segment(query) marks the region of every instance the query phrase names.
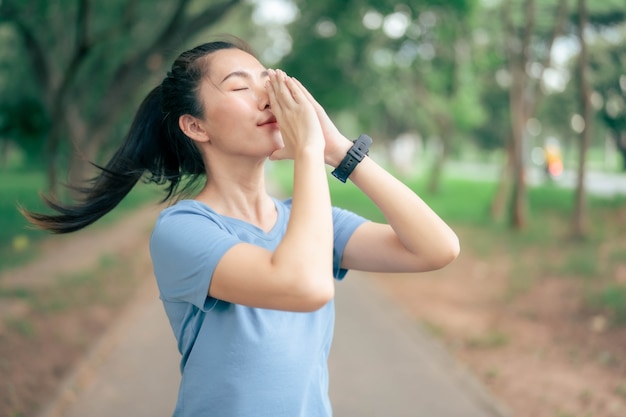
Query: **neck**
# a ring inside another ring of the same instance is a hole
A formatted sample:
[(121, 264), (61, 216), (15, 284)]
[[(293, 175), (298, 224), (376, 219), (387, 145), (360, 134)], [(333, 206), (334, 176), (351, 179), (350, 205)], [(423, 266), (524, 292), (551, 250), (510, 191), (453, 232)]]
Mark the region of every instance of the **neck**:
[(196, 200), (200, 201), (208, 205), (217, 213), (242, 220), (252, 224), (264, 230), (269, 230), (274, 225), (276, 218), (276, 210), (272, 199), (266, 189), (264, 166), (264, 161), (254, 164), (245, 164), (240, 161), (238, 163), (215, 165), (209, 165), (206, 184), (202, 191), (196, 196)]

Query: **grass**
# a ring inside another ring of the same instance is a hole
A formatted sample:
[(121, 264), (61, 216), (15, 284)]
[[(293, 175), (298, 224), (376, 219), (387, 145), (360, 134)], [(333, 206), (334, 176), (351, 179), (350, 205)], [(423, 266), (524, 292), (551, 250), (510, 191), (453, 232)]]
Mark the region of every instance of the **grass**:
[[(404, 180), (414, 190), (448, 223), (471, 238), (461, 242), (463, 250), (486, 262), (497, 257), (506, 257), (511, 261), (508, 297), (512, 298), (526, 291), (540, 280), (548, 277), (581, 280), (584, 284), (591, 308), (609, 312), (617, 324), (626, 324), (626, 288), (623, 282), (615, 282), (618, 269), (626, 267), (626, 250), (623, 244), (623, 237), (626, 232), (626, 196), (607, 198), (587, 197), (587, 219), (590, 226), (588, 235), (584, 240), (572, 239), (570, 233), (574, 201), (574, 191), (549, 185), (535, 187), (528, 189), (528, 226), (523, 230), (513, 232), (505, 222), (491, 220), (490, 205), (496, 191), (497, 184), (463, 179), (447, 175), (438, 194), (427, 193), (426, 180), (423, 176)], [(351, 182), (343, 184), (330, 178), (330, 188), (333, 204), (353, 211), (375, 221), (383, 220), (382, 214)], [(291, 166), (287, 162), (273, 169), (272, 176), (286, 194), (291, 194)]]
[(0, 299), (18, 299), (28, 304), (30, 311), (43, 314), (53, 314), (77, 308), (86, 308), (94, 303), (106, 305), (118, 305), (128, 296), (128, 290), (131, 290), (136, 280), (135, 276), (129, 272), (130, 265), (127, 259), (117, 259), (110, 256), (103, 256), (96, 267), (71, 274), (56, 277), (56, 284), (42, 288), (32, 287), (0, 288)]
[(626, 285), (615, 283), (609, 283), (601, 288), (595, 290), (590, 296), (590, 304), (600, 309), (606, 310), (611, 316), (613, 323), (620, 325), (626, 325)]
[[(528, 225), (523, 231), (512, 231), (505, 222), (492, 220), (490, 212), (491, 201), (496, 191), (497, 183), (468, 180), (447, 174), (438, 194), (428, 194), (424, 175), (405, 180), (439, 215), (456, 229), (461, 229), (472, 238), (461, 243), (464, 250), (485, 261), (502, 255), (511, 258), (510, 297), (522, 293), (543, 277), (565, 277), (569, 279), (581, 279), (587, 283), (590, 303), (596, 308), (609, 311), (620, 322), (626, 322), (626, 292), (621, 284), (614, 283), (618, 268), (626, 268), (626, 248), (620, 243), (626, 229), (625, 214), (626, 196), (611, 198), (587, 198), (587, 219), (591, 227), (586, 240), (572, 240), (569, 235), (575, 192), (549, 185), (530, 188), (528, 192)], [(18, 265), (36, 256), (36, 241), (47, 235), (42, 232), (30, 229), (16, 209), (16, 201), (33, 210), (45, 209), (38, 196), (46, 181), (42, 172), (0, 172), (0, 194), (4, 197), (0, 201), (0, 269)], [(329, 182), (333, 204), (353, 211), (375, 221), (384, 221), (382, 214), (351, 182), (343, 184), (331, 178)], [(134, 208), (149, 201), (155, 202), (159, 200), (156, 187), (141, 184), (112, 212), (96, 223), (93, 227), (106, 227)], [(283, 194), (291, 195), (292, 163), (288, 161), (271, 163), (271, 177)]]
[[(45, 177), (43, 172), (31, 171), (0, 171), (0, 220), (0, 270), (19, 265), (27, 262), (37, 256), (37, 252), (35, 243), (48, 235), (44, 232), (32, 228), (19, 212), (17, 208), (18, 204), (32, 211), (46, 211), (46, 207), (39, 197), (39, 193), (45, 188)], [(92, 227), (105, 227), (113, 223), (126, 213), (142, 204), (159, 201), (160, 196), (156, 187), (151, 185), (139, 184), (115, 209), (100, 220)]]
[(492, 349), (502, 347), (506, 345), (510, 342), (509, 336), (497, 330), (492, 330), (487, 333), (478, 337), (470, 338), (467, 342), (468, 347), (476, 349)]
[(18, 333), (23, 337), (30, 339), (34, 338), (36, 335), (36, 331), (34, 326), (32, 320), (25, 318), (13, 318), (5, 320), (5, 325), (10, 329)]

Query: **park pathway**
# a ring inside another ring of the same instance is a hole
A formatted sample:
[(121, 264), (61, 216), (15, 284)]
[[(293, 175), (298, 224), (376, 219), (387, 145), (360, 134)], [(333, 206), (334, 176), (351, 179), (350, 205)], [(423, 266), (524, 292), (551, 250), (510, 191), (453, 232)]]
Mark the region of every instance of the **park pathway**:
[[(337, 286), (336, 301), (337, 317), (333, 349), (329, 360), (331, 393), (335, 417), (511, 417), (510, 412), (487, 392), (482, 385), (446, 352), (445, 348), (425, 333), (400, 310), (377, 286), (373, 278), (366, 274), (353, 271)], [(41, 412), (39, 417), (100, 417), (121, 416), (144, 417), (169, 417), (173, 409), (179, 380), (178, 362), (179, 358), (174, 339), (160, 302), (154, 280), (147, 277), (143, 287), (114, 324), (77, 366), (53, 399)], [(116, 242), (103, 238), (107, 245), (114, 247)], [(124, 227), (139, 227), (131, 220)], [(154, 209), (146, 217), (154, 219)]]
[[(507, 417), (511, 414), (494, 400), (477, 381), (446, 353), (444, 349), (405, 317), (376, 287), (375, 282), (365, 274), (352, 272), (338, 287), (336, 299), (337, 309), (336, 335), (330, 360), (331, 397), (335, 417), (417, 417)], [(150, 281), (134, 302), (88, 356), (51, 405), (42, 413), (41, 417), (106, 417), (122, 415), (137, 417), (169, 417), (174, 406), (179, 376), (176, 346), (154, 284)]]

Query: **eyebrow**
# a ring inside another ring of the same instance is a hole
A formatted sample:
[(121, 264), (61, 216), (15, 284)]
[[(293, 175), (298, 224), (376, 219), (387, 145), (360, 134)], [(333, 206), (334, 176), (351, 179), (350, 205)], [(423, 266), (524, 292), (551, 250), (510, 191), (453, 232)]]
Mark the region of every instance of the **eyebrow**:
[[(220, 83), (220, 85), (230, 78), (235, 77), (250, 78), (251, 76), (250, 72), (244, 71), (234, 71), (226, 76)], [(268, 76), (268, 72), (269, 71), (265, 70), (260, 73), (260, 77), (264, 77)]]

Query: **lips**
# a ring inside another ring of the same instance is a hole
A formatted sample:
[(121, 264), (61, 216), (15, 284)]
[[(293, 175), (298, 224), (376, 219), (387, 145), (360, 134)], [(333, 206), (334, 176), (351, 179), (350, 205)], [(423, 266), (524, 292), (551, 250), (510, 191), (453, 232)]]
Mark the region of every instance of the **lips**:
[(258, 124), (258, 126), (262, 126), (270, 124), (275, 124), (277, 121), (275, 116), (273, 115), (272, 115), (266, 119), (262, 122)]

